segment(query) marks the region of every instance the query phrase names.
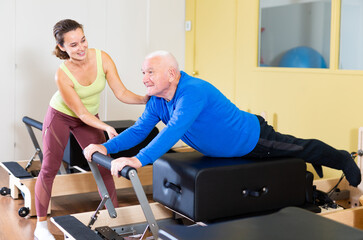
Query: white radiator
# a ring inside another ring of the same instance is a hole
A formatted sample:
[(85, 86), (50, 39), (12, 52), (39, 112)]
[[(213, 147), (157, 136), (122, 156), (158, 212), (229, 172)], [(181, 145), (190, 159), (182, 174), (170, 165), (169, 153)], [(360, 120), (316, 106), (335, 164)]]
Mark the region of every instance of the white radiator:
[[(363, 194), (363, 183), (362, 183), (356, 188), (351, 187), (350, 190), (351, 207), (356, 207), (361, 206), (359, 199)], [(362, 152), (363, 154), (363, 127), (361, 127), (359, 128), (358, 139), (358, 152), (360, 153)], [(362, 154), (358, 154), (357, 165), (361, 170), (363, 176), (363, 158)]]

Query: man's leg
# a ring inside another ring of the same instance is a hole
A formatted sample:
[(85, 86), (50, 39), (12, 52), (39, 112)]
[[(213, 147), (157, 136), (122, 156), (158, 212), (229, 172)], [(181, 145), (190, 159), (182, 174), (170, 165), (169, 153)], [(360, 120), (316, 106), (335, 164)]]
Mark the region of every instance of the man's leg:
[(349, 183), (353, 186), (357, 186), (361, 181), (361, 174), (360, 170), (349, 153), (343, 150), (338, 150), (330, 146), (319, 140), (313, 139), (302, 139), (289, 135), (282, 134), (274, 131), (274, 130), (263, 118), (259, 117), (261, 128), (261, 132), (259, 141), (256, 147), (247, 157), (255, 157), (259, 158), (274, 157), (296, 157), (301, 159), (314, 165), (321, 165), (336, 169), (343, 171)]

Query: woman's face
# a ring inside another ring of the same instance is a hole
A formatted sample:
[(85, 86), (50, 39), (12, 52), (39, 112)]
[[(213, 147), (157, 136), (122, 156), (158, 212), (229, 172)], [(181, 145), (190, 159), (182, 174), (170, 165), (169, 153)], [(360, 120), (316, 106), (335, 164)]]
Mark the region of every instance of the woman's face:
[(63, 46), (59, 46), (61, 50), (67, 52), (67, 53), (70, 57), (70, 59), (77, 60), (83, 60), (86, 58), (87, 54), (88, 47), (88, 43), (85, 36), (83, 30), (80, 28), (75, 29), (77, 30), (70, 31), (64, 34), (64, 42)]

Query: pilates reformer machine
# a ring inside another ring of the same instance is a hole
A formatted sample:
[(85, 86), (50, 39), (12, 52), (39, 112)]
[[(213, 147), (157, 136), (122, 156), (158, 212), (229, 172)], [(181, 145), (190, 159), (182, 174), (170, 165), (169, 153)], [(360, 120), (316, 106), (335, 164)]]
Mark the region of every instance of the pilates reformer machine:
[[(24, 199), (24, 206), (19, 209), (18, 213), (20, 217), (31, 216), (35, 216), (34, 186), (41, 166), (43, 155), (33, 129), (42, 130), (43, 124), (40, 122), (28, 117), (23, 117), (23, 121), (27, 129), (35, 149), (35, 152), (29, 160), (0, 162), (0, 166), (8, 172), (9, 178), (9, 187), (1, 187), (0, 194), (3, 196), (9, 195), (14, 199), (18, 199), (21, 195)], [(70, 160), (66, 161), (63, 159), (59, 172), (54, 181), (52, 193), (52, 197), (92, 192), (97, 192), (97, 185), (94, 179), (92, 172), (82, 166), (72, 165)], [(71, 134), (65, 153), (71, 154), (73, 158), (82, 159), (84, 164), (87, 162), (84, 158), (80, 147)], [(126, 156), (130, 156), (143, 147), (159, 132), (155, 127), (146, 140), (135, 148), (118, 154), (114, 157)], [(152, 167), (149, 166), (139, 172), (143, 186), (152, 186)], [(114, 127), (117, 131), (121, 131), (132, 125), (134, 121), (127, 120), (123, 121), (109, 121), (107, 123)], [(125, 179), (114, 178), (116, 189), (131, 188), (131, 183)], [(48, 215), (51, 211), (51, 204), (49, 204)], [(68, 167), (64, 168), (64, 163)]]
[[(64, 216), (52, 217), (51, 221), (64, 233), (66, 239), (88, 240), (99, 239), (144, 239), (179, 240), (207, 239), (211, 240), (224, 239), (363, 239), (363, 231), (337, 222), (317, 214), (322, 210), (317, 206), (312, 173), (306, 171), (306, 163), (300, 159), (280, 159), (252, 161), (240, 158), (213, 158), (204, 156), (196, 151), (186, 153), (167, 153), (153, 163), (153, 198), (155, 202), (149, 203), (141, 186), (137, 171), (127, 166), (118, 174), (131, 182), (140, 205), (117, 208), (113, 208), (106, 189), (96, 169), (94, 175), (101, 192), (102, 200), (95, 212), (90, 212)], [(98, 164), (110, 169), (112, 158), (96, 152), (92, 157), (92, 169)], [(107, 210), (101, 210), (105, 205)]]

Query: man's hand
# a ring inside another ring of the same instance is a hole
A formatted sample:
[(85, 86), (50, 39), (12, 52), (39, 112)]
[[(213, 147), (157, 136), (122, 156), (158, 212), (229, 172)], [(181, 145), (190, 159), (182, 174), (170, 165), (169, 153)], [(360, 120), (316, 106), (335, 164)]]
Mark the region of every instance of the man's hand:
[(98, 152), (103, 153), (101, 154), (107, 155), (107, 150), (103, 145), (99, 144), (89, 144), (83, 151), (83, 153), (87, 161), (91, 162), (92, 161), (91, 157), (92, 158), (93, 153)]
[(142, 167), (142, 165), (140, 161), (135, 157), (127, 158), (129, 157), (120, 157), (122, 158), (118, 158), (112, 161), (111, 162), (111, 174), (114, 176), (120, 177), (118, 173), (126, 166), (128, 166), (132, 167), (136, 169)]

